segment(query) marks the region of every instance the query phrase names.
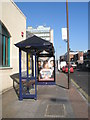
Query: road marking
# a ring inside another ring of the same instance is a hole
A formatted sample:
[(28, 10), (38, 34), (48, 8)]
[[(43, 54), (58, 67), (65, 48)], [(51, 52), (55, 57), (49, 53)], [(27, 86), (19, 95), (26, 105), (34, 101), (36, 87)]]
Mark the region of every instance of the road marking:
[[(71, 80), (71, 81), (76, 87), (79, 91), (86, 99), (89, 103), (90, 101), (90, 96), (88, 96), (88, 95), (85, 91), (81, 89), (79, 85), (72, 79)], [(67, 80), (67, 78), (68, 78), (66, 74), (64, 74)]]
[(88, 101), (89, 103), (90, 101), (90, 96), (88, 96), (88, 95), (85, 91), (81, 89), (79, 85), (72, 79), (71, 80), (71, 81), (76, 87), (80, 92), (81, 94), (82, 92), (82, 94)]

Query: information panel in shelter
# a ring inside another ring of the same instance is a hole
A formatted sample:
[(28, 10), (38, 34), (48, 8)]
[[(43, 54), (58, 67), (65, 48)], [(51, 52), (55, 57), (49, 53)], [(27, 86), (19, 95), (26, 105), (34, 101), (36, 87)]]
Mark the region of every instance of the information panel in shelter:
[(54, 81), (54, 57), (39, 57), (38, 60), (38, 81)]

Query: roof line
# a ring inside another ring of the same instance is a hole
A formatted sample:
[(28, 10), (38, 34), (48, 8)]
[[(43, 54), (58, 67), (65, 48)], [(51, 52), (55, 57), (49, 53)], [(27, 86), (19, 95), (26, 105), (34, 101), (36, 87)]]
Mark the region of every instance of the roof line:
[(24, 17), (26, 20), (26, 17), (23, 13), (15, 3), (13, 0), (10, 0), (13, 4), (18, 10)]

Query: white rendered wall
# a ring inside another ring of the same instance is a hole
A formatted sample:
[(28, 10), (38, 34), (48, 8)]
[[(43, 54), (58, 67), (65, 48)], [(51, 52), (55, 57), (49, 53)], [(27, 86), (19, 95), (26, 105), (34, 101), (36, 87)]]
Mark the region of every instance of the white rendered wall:
[[(13, 1), (9, 0), (6, 0), (9, 2), (2, 2), (2, 4), (0, 5), (2, 12), (1, 11), (2, 15), (0, 17), (1, 22), (3, 23), (8, 30), (11, 36), (10, 39), (10, 68), (0, 68), (0, 80), (1, 78), (0, 82), (2, 82), (2, 87), (0, 87), (0, 92), (1, 92), (10, 88), (11, 86), (12, 88), (13, 82), (13, 81), (10, 76), (11, 75), (16, 73), (19, 72), (19, 49), (17, 47), (16, 48), (14, 44), (20, 41), (25, 39), (26, 37), (26, 19), (22, 12), (20, 11)], [(24, 37), (21, 36), (21, 32), (24, 32)]]

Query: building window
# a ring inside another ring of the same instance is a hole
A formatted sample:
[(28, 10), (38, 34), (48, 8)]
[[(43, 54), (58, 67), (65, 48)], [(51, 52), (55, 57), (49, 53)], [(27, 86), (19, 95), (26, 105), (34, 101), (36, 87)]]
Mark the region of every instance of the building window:
[(10, 65), (10, 38), (6, 37), (2, 35), (2, 37), (0, 34), (0, 39), (1, 37), (0, 41), (1, 45), (0, 43), (1, 52), (2, 50), (1, 55), (0, 66), (3, 67), (9, 67)]
[[(2, 31), (1, 29), (2, 32), (0, 32), (0, 67), (10, 67), (10, 37), (7, 30), (6, 30), (4, 26), (0, 26), (2, 27)], [(1, 23), (1, 25), (2, 25), (2, 24)]]

